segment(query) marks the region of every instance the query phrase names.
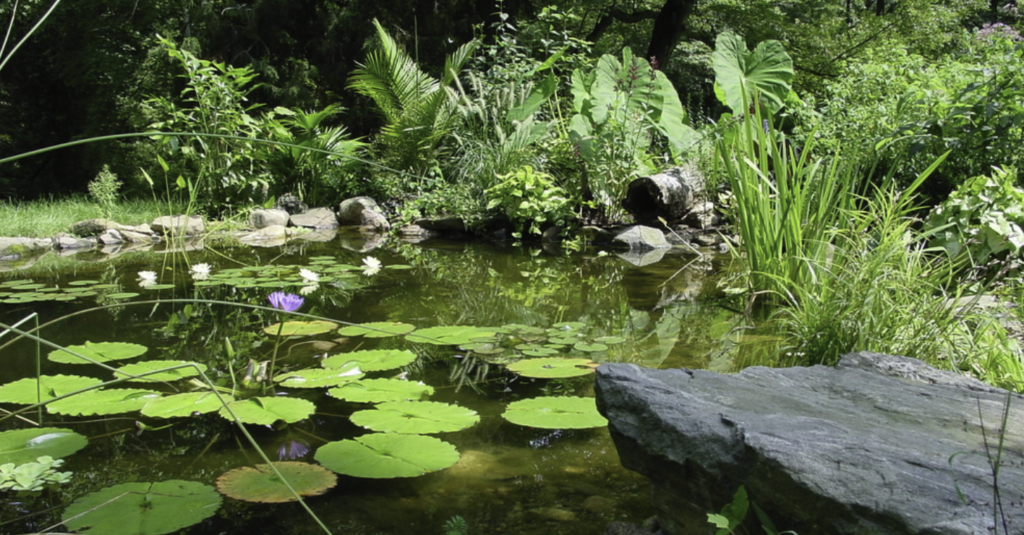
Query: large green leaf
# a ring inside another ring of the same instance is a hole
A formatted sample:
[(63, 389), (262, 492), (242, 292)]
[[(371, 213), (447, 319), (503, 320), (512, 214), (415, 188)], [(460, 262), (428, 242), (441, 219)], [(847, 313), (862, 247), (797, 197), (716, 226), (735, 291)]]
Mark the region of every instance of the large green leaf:
[[(133, 358), (141, 355), (148, 351), (146, 347), (138, 344), (119, 342), (108, 342), (94, 343), (86, 341), (84, 345), (67, 346), (68, 350), (73, 351), (98, 362), (105, 362)], [(55, 350), (48, 355), (49, 360), (62, 363), (85, 364), (90, 363), (64, 350)]]
[(790, 84), (794, 74), (792, 60), (779, 41), (772, 40), (761, 42), (753, 52), (749, 52), (742, 37), (727, 31), (719, 35), (716, 41), (716, 47), (712, 57), (714, 70), (716, 74), (716, 92), (722, 102), (728, 105), (736, 115), (748, 112), (743, 102), (752, 103), (755, 90), (759, 95), (762, 103), (772, 115), (782, 107), (785, 99), (791, 90)]
[(245, 423), (271, 426), (280, 419), (290, 424), (302, 420), (314, 413), (315, 405), (311, 402), (303, 399), (283, 397), (255, 397), (231, 402), (227, 407), (220, 409), (219, 414), (230, 420), (231, 416), (227, 409), (231, 410), (239, 420)]
[[(297, 500), (269, 465), (261, 464), (254, 467), (244, 467), (232, 470), (221, 475), (217, 480), (217, 488), (222, 494), (240, 500), (263, 503), (283, 503)], [(302, 496), (314, 496), (322, 494), (336, 485), (337, 479), (335, 474), (321, 466), (300, 462), (278, 462), (273, 464), (295, 491)]]
[(364, 350), (337, 354), (321, 361), (322, 366), (329, 369), (347, 368), (355, 363), (359, 369), (365, 372), (388, 370), (402, 367), (412, 363), (417, 358), (416, 354), (408, 350), (388, 349), (381, 350)]
[(479, 421), (479, 415), (473, 410), (445, 403), (426, 401), (394, 401), (381, 403), (374, 408), (355, 412), (351, 416), (352, 423), (375, 431), (396, 433), (421, 434), (458, 431), (470, 427)]
[(418, 382), (396, 379), (364, 379), (352, 382), (328, 390), (328, 394), (336, 398), (353, 402), (368, 403), (379, 403), (389, 401), (418, 400), (425, 396), (431, 395), (434, 391), (433, 387)]
[(56, 397), (103, 383), (95, 378), (69, 375), (43, 376), (38, 378), (26, 378), (0, 386), (0, 402), (23, 404), (35, 404), (41, 394), (41, 401), (47, 401)]
[(339, 329), (339, 334), (346, 336), (357, 336), (364, 335), (368, 338), (379, 338), (396, 336), (410, 333), (417, 328), (413, 325), (405, 323), (389, 322), (373, 322), (356, 325), (352, 325)]
[(415, 477), (452, 466), (459, 460), (459, 453), (453, 445), (433, 437), (418, 435), (406, 435), (390, 433), (375, 433), (358, 437), (354, 440), (345, 440), (326, 444), (318, 449), (315, 455), (316, 460), (326, 467), (341, 474), (366, 478), (382, 478)]
[[(224, 406), (213, 392), (191, 392), (151, 399), (142, 407), (141, 411), (144, 416), (163, 418), (186, 417), (196, 414), (203, 414), (219, 410)], [(232, 396), (225, 394), (220, 394), (226, 403), (230, 403), (235, 400)]]
[(86, 437), (66, 429), (48, 427), (7, 431), (0, 433), (0, 465), (10, 463), (17, 465), (35, 461), (39, 456), (49, 456), (53, 458), (60, 458), (71, 454), (88, 445)]
[(50, 413), (77, 416), (108, 415), (135, 411), (140, 409), (150, 401), (161, 396), (160, 392), (138, 389), (97, 389), (79, 394), (50, 403), (47, 408)]
[[(203, 372), (207, 370), (207, 365), (177, 360), (154, 360), (130, 364), (120, 367), (114, 372), (115, 378), (121, 378), (138, 375), (148, 372), (159, 372), (130, 380), (140, 382), (167, 382), (200, 375), (196, 367)], [(186, 364), (193, 364), (194, 366), (175, 368)]]
[(515, 424), (532, 427), (551, 429), (585, 428), (600, 427), (607, 425), (607, 420), (597, 411), (595, 398), (565, 397), (538, 397), (514, 402), (509, 404), (502, 416), (507, 420)]
[(337, 369), (312, 368), (277, 375), (274, 379), (283, 386), (295, 388), (310, 388), (331, 387), (358, 380), (363, 376), (358, 362), (349, 362)]
[(433, 327), (419, 330), (406, 336), (406, 339), (415, 342), (439, 345), (460, 345), (476, 341), (493, 341), (496, 329), (470, 326), (443, 326), (441, 327)]
[(541, 378), (562, 378), (582, 376), (593, 373), (596, 363), (588, 359), (576, 358), (564, 358), (553, 357), (545, 358), (527, 359), (508, 365), (508, 369), (513, 372), (526, 377)]
[(71, 530), (80, 533), (103, 535), (156, 535), (174, 532), (199, 522), (215, 514), (223, 499), (212, 486), (190, 481), (172, 480), (154, 483), (144, 482), (118, 484), (87, 495), (77, 500), (66, 509), (62, 517), (65, 525)]
[(319, 320), (311, 321), (289, 321), (282, 324), (276, 323), (265, 327), (264, 331), (268, 334), (275, 336), (279, 334), (279, 330), (281, 336), (308, 336), (326, 333), (331, 331), (337, 328), (337, 324), (330, 322)]

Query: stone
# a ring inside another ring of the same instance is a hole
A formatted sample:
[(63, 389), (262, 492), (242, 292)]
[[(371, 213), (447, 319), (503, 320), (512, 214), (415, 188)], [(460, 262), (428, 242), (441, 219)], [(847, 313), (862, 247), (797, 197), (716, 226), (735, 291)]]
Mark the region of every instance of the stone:
[(697, 202), (692, 208), (683, 218), (683, 222), (688, 225), (701, 229), (706, 229), (720, 224), (722, 219), (715, 209), (715, 205), (710, 202)]
[(248, 223), (251, 228), (258, 230), (273, 226), (287, 226), (290, 214), (286, 210), (276, 209), (255, 209), (249, 214)]
[(239, 241), (244, 244), (264, 247), (284, 244), (287, 240), (287, 230), (285, 226), (281, 225), (271, 225), (240, 236)]
[(373, 198), (366, 196), (360, 196), (347, 199), (340, 203), (337, 216), (339, 224), (344, 226), (351, 225), (355, 226), (362, 225), (363, 217), (363, 211), (368, 210), (381, 213), (383, 212), (378, 204)]
[(665, 228), (659, 219), (669, 223), (680, 220), (691, 210), (704, 190), (705, 179), (698, 169), (692, 167), (678, 167), (650, 176), (637, 179), (628, 184), (623, 207), (639, 224), (661, 228)]
[(13, 260), (18, 259), (28, 254), (35, 253), (52, 249), (54, 243), (49, 239), (21, 238), (0, 238), (0, 259), (5, 260)]
[(385, 216), (381, 212), (370, 210), (363, 210), (360, 226), (360, 230), (367, 232), (384, 233), (389, 231), (391, 227)]
[(62, 233), (54, 237), (53, 242), (54, 247), (60, 250), (83, 249), (92, 248), (96, 246), (96, 240), (94, 237), (84, 238), (79, 238)]
[(197, 215), (186, 216), (184, 215), (175, 215), (173, 216), (162, 216), (155, 219), (150, 226), (156, 234), (167, 236), (183, 236), (190, 237), (202, 235), (205, 231), (205, 223), (202, 217)]
[(628, 251), (615, 253), (617, 257), (637, 267), (642, 267), (654, 264), (661, 261), (664, 257), (667, 249), (632, 249)]
[(460, 232), (466, 232), (468, 227), (464, 219), (456, 216), (443, 216), (439, 217), (419, 218), (414, 221), (414, 224), (426, 229), (443, 232), (455, 231)]
[(120, 232), (115, 229), (108, 229), (100, 234), (97, 238), (100, 243), (107, 246), (122, 244), (125, 240)]
[(397, 232), (400, 237), (417, 239), (422, 240), (437, 238), (443, 235), (441, 232), (428, 229), (415, 225), (407, 225), (397, 229)]
[(614, 235), (611, 239), (611, 245), (624, 246), (632, 250), (656, 249), (671, 248), (662, 231), (656, 228), (640, 225), (633, 225), (621, 230)]
[[(604, 364), (597, 369), (596, 388), (598, 408), (609, 420), (609, 429), (624, 466), (649, 477), (660, 527), (668, 535), (708, 532), (707, 513), (720, 511), (742, 484), (752, 501), (768, 513), (777, 527), (802, 533), (981, 534), (993, 531), (993, 477), (985, 451), (986, 439), (991, 456), (1001, 435), (1005, 442), (998, 476), (1004, 518), (1009, 533), (1024, 533), (1024, 508), (1012, 505), (1024, 501), (1024, 398), (955, 373), (938, 370), (914, 359), (863, 352), (844, 356), (837, 367), (814, 366), (779, 369), (752, 367), (733, 375), (686, 369), (651, 370), (628, 364)], [(1009, 411), (1006, 429), (1001, 429), (1004, 409)]]
[(274, 209), (286, 211), (290, 215), (302, 213), (308, 211), (308, 205), (301, 200), (298, 196), (288, 193), (286, 193), (280, 196), (274, 206)]
[(133, 230), (123, 229), (119, 231), (119, 232), (125, 241), (135, 244), (150, 244), (154, 242), (153, 236), (148, 233), (141, 233)]
[(334, 229), (338, 227), (338, 221), (334, 213), (329, 208), (314, 208), (300, 214), (292, 214), (290, 217), (290, 222), (293, 226), (314, 229)]

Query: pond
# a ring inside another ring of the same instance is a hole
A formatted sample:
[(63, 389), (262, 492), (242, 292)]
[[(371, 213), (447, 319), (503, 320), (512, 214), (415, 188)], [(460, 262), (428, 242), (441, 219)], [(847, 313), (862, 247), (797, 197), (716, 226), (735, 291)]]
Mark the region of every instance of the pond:
[[(332, 468), (333, 488), (313, 490), (305, 502), (333, 533), (454, 533), (567, 534), (600, 533), (609, 521), (641, 522), (652, 514), (646, 479), (622, 469), (606, 427), (593, 421), (592, 369), (602, 362), (630, 362), (649, 367), (686, 367), (733, 371), (750, 359), (743, 316), (718, 306), (718, 277), (730, 258), (670, 253), (657, 262), (613, 252), (570, 253), (553, 249), (433, 241), (417, 245), (393, 242), (370, 251), (345, 249), (337, 242), (168, 254), (144, 253), (49, 272), (11, 273), (0, 283), (0, 320), (9, 325), (36, 312), (40, 323), (65, 318), (42, 328), (43, 339), (138, 374), (155, 360), (196, 362), (242, 420), (254, 441), (271, 461), (294, 461)], [(114, 487), (113, 494), (89, 494), (127, 483), (190, 481), (212, 496), (204, 511), (186, 533), (313, 533), (323, 531), (299, 503), (256, 503), (214, 494), (213, 489), (257, 487), (236, 470), (265, 462), (223, 410), (210, 387), (189, 368), (180, 368), (157, 382), (132, 381), (105, 387), (119, 398), (74, 396), (21, 416), (89, 439), (56, 470), (72, 472), (69, 482), (35, 493), (7, 491), (0, 509), (0, 533), (28, 533), (56, 527), (76, 511), (142, 494), (151, 511), (187, 524), (160, 488)], [(37, 373), (37, 343), (22, 339), (0, 349), (0, 408), (17, 410), (15, 385), (36, 387), (36, 375), (112, 379), (113, 372), (43, 345)], [(277, 291), (303, 297), (295, 316), (272, 308), (268, 296)], [(152, 400), (190, 392), (213, 405), (169, 408)], [(99, 534), (103, 520), (84, 516), (70, 528)], [(41, 389), (57, 396), (80, 387), (45, 380)], [(0, 432), (35, 427), (11, 417), (0, 423)], [(209, 275), (187, 268), (201, 263), (210, 265)], [(0, 454), (22, 446), (5, 444), (0, 434)], [(550, 413), (570, 416), (565, 420), (542, 421)], [(585, 409), (564, 408), (562, 402), (582, 403)], [(372, 434), (387, 443), (359, 442)], [(395, 462), (414, 473), (393, 473)], [(68, 504), (89, 495), (100, 501)], [(509, 406), (524, 409), (518, 421)], [(536, 399), (539, 406), (515, 404)]]

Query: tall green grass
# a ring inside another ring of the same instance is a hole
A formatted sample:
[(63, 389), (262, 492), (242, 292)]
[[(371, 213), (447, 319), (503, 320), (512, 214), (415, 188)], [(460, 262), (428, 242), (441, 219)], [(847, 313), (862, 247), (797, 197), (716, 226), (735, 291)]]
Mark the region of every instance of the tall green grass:
[[(0, 237), (20, 237), (47, 238), (68, 230), (73, 223), (83, 220), (104, 217), (105, 208), (81, 195), (60, 199), (44, 199), (32, 201), (0, 201)], [(134, 225), (151, 222), (157, 217), (167, 214), (167, 203), (151, 200), (121, 200), (111, 207), (110, 215), (113, 220), (126, 225)]]

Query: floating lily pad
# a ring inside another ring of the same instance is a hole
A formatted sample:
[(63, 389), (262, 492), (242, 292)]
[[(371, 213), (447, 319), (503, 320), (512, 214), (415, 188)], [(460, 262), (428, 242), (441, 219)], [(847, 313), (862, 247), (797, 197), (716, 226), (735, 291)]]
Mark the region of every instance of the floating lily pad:
[(230, 421), (232, 415), (227, 411), (228, 407), (239, 420), (245, 423), (271, 426), (280, 419), (288, 423), (294, 423), (304, 419), (313, 414), (316, 406), (311, 402), (303, 399), (283, 397), (255, 397), (242, 400), (238, 400), (219, 410), (219, 414)]
[[(142, 407), (141, 412), (144, 416), (159, 418), (166, 418), (185, 417), (213, 412), (220, 409), (224, 406), (213, 392), (191, 392), (151, 399)], [(231, 403), (235, 399), (227, 394), (220, 394), (226, 403)]]
[(595, 398), (567, 397), (538, 397), (514, 402), (509, 404), (502, 416), (507, 420), (518, 425), (549, 429), (574, 429), (602, 427), (607, 425), (607, 420), (598, 412)]
[(538, 327), (521, 324), (507, 324), (497, 329), (498, 332), (509, 334), (528, 334), (537, 335), (544, 334), (545, 330)]
[(548, 339), (548, 342), (552, 344), (563, 345), (573, 345), (579, 341), (579, 338), (574, 337), (566, 335), (561, 335), (563, 336), (553, 337)]
[(284, 322), (283, 327), (278, 323), (266, 327), (264, 330), (267, 334), (278, 336), (279, 328), (281, 336), (310, 336), (329, 332), (337, 328), (337, 324), (331, 322), (318, 320), (312, 321), (292, 321)]
[(454, 465), (459, 460), (459, 454), (454, 445), (433, 437), (418, 435), (406, 435), (390, 433), (375, 433), (361, 436), (353, 440), (346, 440), (328, 443), (318, 449), (315, 455), (316, 460), (326, 467), (341, 474), (366, 478), (383, 478), (416, 477)]
[(68, 282), (68, 285), (73, 286), (85, 286), (99, 284), (100, 281), (96, 280), (76, 280)]
[(127, 299), (137, 297), (140, 293), (132, 292), (122, 292), (118, 293), (112, 293), (105, 296), (111, 299)]
[(108, 342), (94, 343), (86, 341), (84, 345), (73, 345), (66, 348), (70, 351), (58, 350), (49, 353), (48, 359), (55, 362), (77, 364), (90, 363), (69, 352), (73, 351), (98, 362), (105, 362), (128, 359), (142, 355), (147, 351), (147, 347), (137, 344), (122, 342)]
[(114, 373), (116, 379), (131, 376), (137, 376), (144, 373), (165, 370), (131, 380), (139, 382), (168, 382), (190, 377), (199, 376), (199, 371), (192, 366), (163, 370), (171, 367), (192, 364), (205, 373), (207, 365), (177, 360), (153, 360), (120, 366)]
[(152, 284), (154, 285), (145, 286), (144, 289), (147, 290), (157, 290), (174, 289), (176, 286), (173, 284)]
[(357, 336), (364, 335), (368, 338), (379, 338), (396, 336), (410, 333), (417, 328), (413, 325), (405, 323), (391, 322), (373, 322), (357, 325), (353, 325), (341, 328), (338, 332), (344, 336)]
[(297, 388), (310, 388), (331, 387), (358, 380), (364, 375), (360, 369), (357, 362), (346, 363), (343, 368), (335, 369), (314, 368), (280, 374), (274, 377), (275, 381), (280, 382), (283, 386)]
[(495, 343), (489, 342), (473, 342), (475, 343), (465, 344), (459, 348), (481, 355), (497, 355), (503, 353), (506, 349)]
[(523, 355), (534, 357), (544, 357), (556, 354), (558, 353), (557, 349), (546, 347), (536, 347), (528, 349), (521, 351)]
[(71, 454), (87, 446), (87, 437), (66, 429), (46, 427), (42, 428), (25, 429), (0, 432), (0, 465), (10, 463), (17, 465), (35, 461), (39, 456), (49, 456), (53, 458), (60, 458)]
[(434, 392), (433, 387), (417, 382), (395, 379), (363, 379), (328, 390), (328, 394), (336, 398), (358, 403), (378, 403), (390, 401), (417, 400), (430, 395)]
[(35, 404), (41, 395), (41, 401), (46, 401), (79, 390), (103, 383), (100, 379), (71, 375), (57, 375), (53, 376), (42, 376), (38, 378), (26, 378), (0, 386), (0, 402), (23, 404)]
[(542, 358), (522, 360), (507, 366), (510, 371), (526, 377), (541, 378), (562, 378), (582, 376), (592, 373), (597, 364), (588, 359), (576, 358), (562, 358), (553, 357), (549, 358)]
[[(297, 500), (269, 465), (261, 464), (254, 467), (244, 467), (232, 470), (221, 475), (217, 480), (218, 491), (232, 498), (245, 501), (263, 503), (283, 503)], [(333, 472), (321, 466), (302, 462), (278, 462), (273, 465), (300, 496), (314, 496), (322, 494), (336, 485), (337, 477)]]
[(351, 365), (354, 361), (363, 372), (381, 371), (399, 368), (408, 365), (417, 359), (416, 354), (408, 350), (388, 349), (381, 350), (367, 350), (341, 353), (330, 357), (321, 361), (321, 365), (326, 368), (335, 369)]
[(384, 266), (385, 269), (400, 270), (405, 270), (412, 269), (413, 266), (409, 265), (399, 264), (392, 264), (390, 265)]
[(409, 341), (439, 345), (459, 345), (477, 341), (490, 341), (494, 340), (495, 329), (469, 326), (446, 326), (442, 327), (433, 327), (419, 330), (405, 336)]
[(115, 485), (87, 495), (74, 501), (63, 513), (63, 522), (69, 529), (79, 533), (110, 535), (157, 535), (174, 532), (199, 522), (215, 514), (223, 499), (212, 486), (190, 481), (172, 480), (157, 483), (141, 482)]
[(50, 403), (46, 408), (50, 413), (77, 416), (108, 415), (135, 411), (140, 409), (150, 401), (161, 396), (160, 392), (138, 389), (99, 389), (89, 391)]
[(414, 434), (423, 434), (458, 431), (470, 427), (479, 421), (479, 415), (473, 410), (450, 404), (427, 401), (395, 401), (381, 403), (374, 408), (353, 413), (350, 419), (354, 424), (379, 432)]
[(626, 338), (619, 336), (603, 336), (594, 339), (594, 342), (610, 345), (620, 344), (626, 342)]
[(593, 343), (579, 342), (573, 345), (575, 350), (586, 352), (596, 352), (608, 350), (608, 346), (602, 343), (595, 342)]

